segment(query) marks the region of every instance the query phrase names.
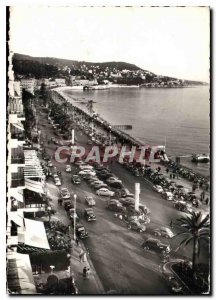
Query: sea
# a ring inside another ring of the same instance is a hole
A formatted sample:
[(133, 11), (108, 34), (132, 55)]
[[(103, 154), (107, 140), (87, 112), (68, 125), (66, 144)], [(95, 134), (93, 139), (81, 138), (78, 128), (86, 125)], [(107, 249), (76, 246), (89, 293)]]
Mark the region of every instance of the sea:
[(174, 158), (181, 155), (181, 162), (194, 169), (206, 176), (209, 176), (209, 164), (205, 164), (201, 163), (197, 164), (191, 163), (191, 153), (201, 154), (210, 152), (210, 101), (209, 86), (195, 86), (197, 87), (174, 88), (112, 88), (104, 90), (91, 90), (87, 91), (71, 90), (68, 89), (64, 91), (69, 97), (82, 101), (93, 100), (93, 110), (106, 120), (112, 125), (132, 125), (132, 129), (126, 132), (136, 138), (145, 144), (156, 145), (166, 145), (166, 151), (169, 157)]

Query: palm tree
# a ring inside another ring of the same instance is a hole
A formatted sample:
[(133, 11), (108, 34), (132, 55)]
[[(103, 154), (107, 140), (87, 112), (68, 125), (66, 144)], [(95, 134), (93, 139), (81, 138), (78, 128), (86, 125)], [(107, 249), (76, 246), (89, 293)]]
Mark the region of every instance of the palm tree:
[(186, 235), (186, 239), (185, 237), (180, 243), (176, 251), (182, 246), (186, 246), (190, 243), (194, 243), (193, 244), (192, 269), (195, 275), (196, 273), (196, 267), (197, 261), (200, 251), (200, 241), (203, 240), (209, 241), (209, 229), (210, 225), (209, 220), (209, 214), (205, 216), (200, 212), (194, 212), (194, 211), (189, 213), (189, 216), (186, 216), (181, 218), (177, 220), (177, 224), (181, 226), (184, 230), (184, 231), (177, 234), (178, 235)]

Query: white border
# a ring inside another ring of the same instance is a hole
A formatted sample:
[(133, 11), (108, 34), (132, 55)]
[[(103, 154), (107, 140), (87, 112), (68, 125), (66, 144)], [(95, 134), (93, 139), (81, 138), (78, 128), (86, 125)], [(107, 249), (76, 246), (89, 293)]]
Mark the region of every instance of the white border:
[[(0, 220), (1, 226), (1, 230), (0, 239), (1, 251), (0, 268), (1, 272), (0, 291), (1, 300), (7, 298), (6, 291), (6, 284), (5, 280), (6, 276), (5, 243), (5, 228), (6, 220), (5, 216), (6, 192), (6, 157), (5, 159), (6, 151), (6, 78), (6, 56), (5, 58), (6, 50), (6, 6), (47, 6), (45, 5), (54, 6), (62, 6), (66, 5), (71, 6), (210, 6), (213, 12), (212, 15), (212, 20), (214, 17), (214, 10), (216, 6), (215, 1), (211, 0), (170, 0), (129, 0), (76, 0), (71, 1), (69, 0), (50, 0), (46, 1), (40, 0), (33, 0), (29, 1), (19, 0), (0, 1), (0, 52), (0, 67), (1, 65), (0, 80), (1, 85), (0, 92), (1, 105), (0, 114), (0, 137), (1, 145), (0, 156), (1, 192), (1, 202), (0, 200), (1, 216)], [(212, 27), (213, 34), (212, 49), (212, 58), (211, 67), (213, 71), (213, 60), (215, 45), (214, 41), (215, 33), (215, 22), (213, 22)], [(214, 84), (212, 91), (212, 102), (214, 102), (215, 88)], [(215, 149), (215, 139), (211, 149)], [(215, 159), (212, 163), (212, 167), (215, 167)], [(213, 123), (212, 134), (215, 127)], [(144, 297), (151, 299), (157, 297)], [(215, 116), (214, 111), (213, 111), (211, 116)], [(215, 221), (212, 228), (215, 229)], [(215, 276), (214, 267), (213, 267), (213, 273)], [(212, 73), (212, 85), (213, 83), (213, 75)], [(136, 297), (128, 297), (132, 299)], [(188, 299), (191, 297), (186, 297), (184, 298)], [(212, 152), (212, 159), (214, 155)], [(46, 298), (44, 295), (42, 298)], [(62, 298), (61, 296), (56, 298)], [(111, 298), (117, 298), (116, 296)], [(212, 199), (213, 204), (214, 199)]]

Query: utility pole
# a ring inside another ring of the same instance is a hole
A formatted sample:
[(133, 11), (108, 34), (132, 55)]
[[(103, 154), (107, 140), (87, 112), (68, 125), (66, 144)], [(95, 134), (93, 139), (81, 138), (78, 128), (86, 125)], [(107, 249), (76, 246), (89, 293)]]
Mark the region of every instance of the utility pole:
[(76, 202), (77, 196), (78, 195), (74, 194), (74, 221), (73, 219), (74, 223), (73, 221), (74, 225), (73, 223), (74, 229), (74, 242), (76, 239)]
[(139, 202), (140, 188), (140, 183), (135, 183), (135, 211), (139, 211)]
[(75, 140), (74, 142), (75, 138), (74, 133), (74, 129), (72, 129), (72, 138), (71, 142), (72, 140), (72, 145), (74, 145), (74, 144)]

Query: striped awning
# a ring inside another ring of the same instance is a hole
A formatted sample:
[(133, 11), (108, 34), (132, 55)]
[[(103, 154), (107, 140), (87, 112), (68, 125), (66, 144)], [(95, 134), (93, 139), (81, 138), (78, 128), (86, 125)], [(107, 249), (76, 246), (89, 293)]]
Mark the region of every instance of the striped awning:
[(24, 177), (27, 178), (45, 178), (45, 175), (39, 159), (35, 150), (24, 150), (25, 163), (24, 170)]
[(25, 178), (25, 188), (34, 192), (41, 194), (45, 194), (44, 187), (44, 183), (39, 181), (32, 180), (28, 178)]
[(21, 130), (24, 131), (24, 128), (22, 123), (12, 123), (12, 125)]

